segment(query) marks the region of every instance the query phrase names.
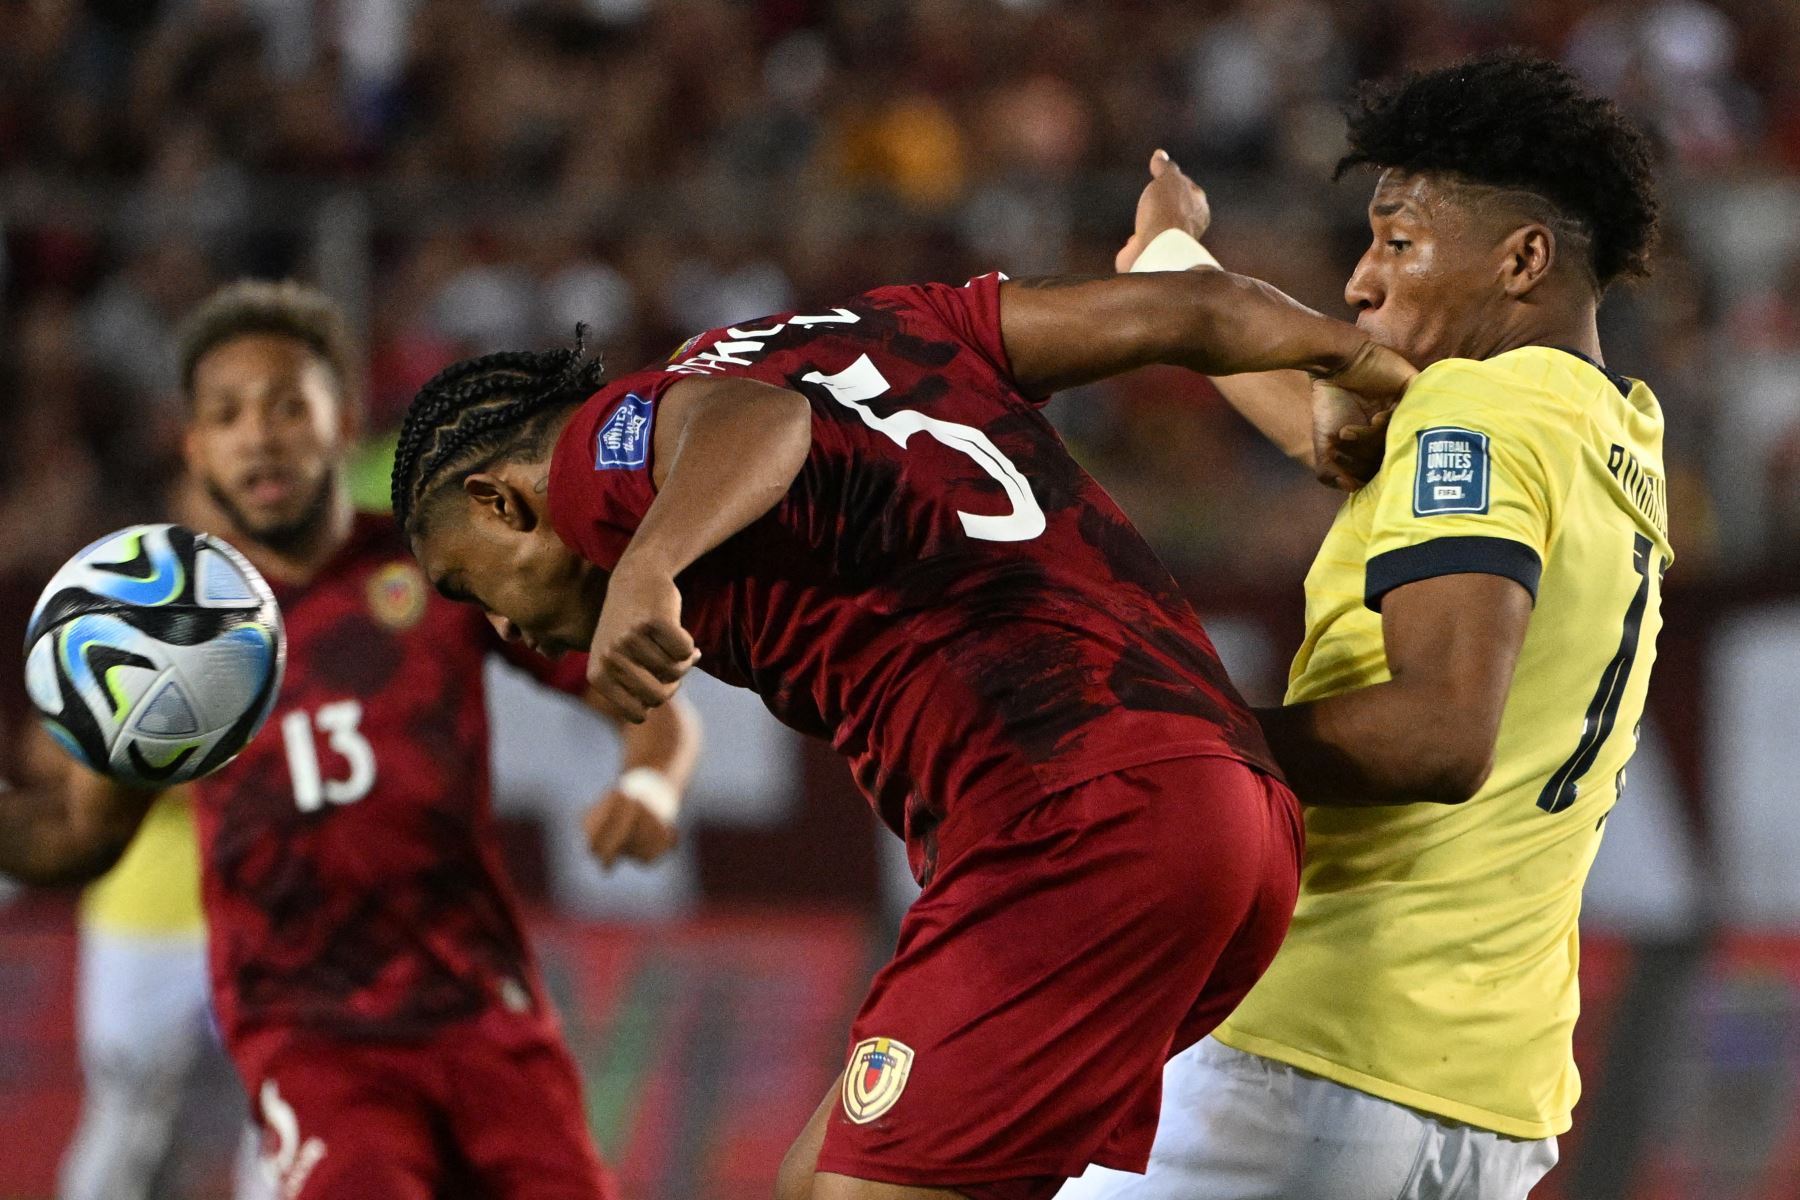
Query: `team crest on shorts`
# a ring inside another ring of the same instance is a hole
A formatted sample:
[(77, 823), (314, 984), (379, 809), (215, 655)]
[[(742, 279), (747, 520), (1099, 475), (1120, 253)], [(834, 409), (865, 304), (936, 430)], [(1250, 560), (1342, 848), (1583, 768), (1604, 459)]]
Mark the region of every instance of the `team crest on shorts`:
[(371, 613), (380, 624), (394, 630), (410, 629), (424, 617), (427, 603), (427, 586), (422, 573), (412, 562), (393, 562), (374, 573), (368, 582), (367, 597)]
[(856, 1124), (867, 1124), (887, 1113), (899, 1099), (905, 1087), (914, 1057), (912, 1049), (897, 1041), (886, 1038), (870, 1038), (861, 1042), (853, 1049), (842, 1085), (842, 1101), (846, 1116)]

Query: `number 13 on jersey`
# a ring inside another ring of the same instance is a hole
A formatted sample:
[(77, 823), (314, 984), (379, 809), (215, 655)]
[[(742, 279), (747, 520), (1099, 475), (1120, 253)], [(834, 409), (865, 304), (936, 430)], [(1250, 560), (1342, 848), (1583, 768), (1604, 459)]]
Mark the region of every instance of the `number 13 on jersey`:
[[(377, 770), (373, 747), (361, 731), (362, 704), (357, 700), (345, 700), (323, 705), (314, 712), (298, 710), (287, 713), (280, 722), (297, 808), (303, 812), (316, 812), (327, 802), (339, 805), (354, 803), (365, 797), (376, 782)], [(344, 760), (348, 772), (344, 778), (324, 778), (317, 743), (317, 734), (324, 735), (329, 748)]]

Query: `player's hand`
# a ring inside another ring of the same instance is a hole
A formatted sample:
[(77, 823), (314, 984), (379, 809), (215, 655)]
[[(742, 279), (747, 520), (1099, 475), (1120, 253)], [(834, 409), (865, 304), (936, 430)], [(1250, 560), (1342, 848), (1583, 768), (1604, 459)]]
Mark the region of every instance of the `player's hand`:
[(615, 788), (592, 805), (584, 816), (583, 823), (589, 851), (602, 866), (609, 869), (623, 857), (650, 864), (665, 855), (677, 845), (679, 838), (677, 828), (666, 821), (640, 800)]
[(1386, 431), (1392, 409), (1385, 408), (1370, 415), (1356, 395), (1328, 383), (1315, 381), (1312, 386), (1312, 406), (1315, 473), (1320, 482), (1346, 492), (1353, 491), (1370, 481), (1379, 470), (1384, 456)]
[(1180, 229), (1199, 241), (1210, 226), (1210, 208), (1204, 190), (1185, 175), (1164, 150), (1159, 149), (1150, 157), (1151, 180), (1140, 195), (1137, 207), (1134, 232), (1115, 257), (1115, 269), (1121, 273), (1128, 271), (1144, 248), (1160, 234), (1170, 229)]
[(1349, 492), (1368, 482), (1379, 469), (1384, 454), (1386, 428), (1390, 415), (1418, 371), (1396, 352), (1369, 341), (1342, 367), (1312, 382), (1312, 409), (1316, 475), (1322, 482)]
[(626, 555), (613, 572), (590, 649), (587, 680), (603, 711), (621, 722), (641, 723), (650, 710), (672, 699), (681, 680), (700, 658), (694, 641), (681, 624), (681, 596), (671, 577), (663, 572), (636, 568)]

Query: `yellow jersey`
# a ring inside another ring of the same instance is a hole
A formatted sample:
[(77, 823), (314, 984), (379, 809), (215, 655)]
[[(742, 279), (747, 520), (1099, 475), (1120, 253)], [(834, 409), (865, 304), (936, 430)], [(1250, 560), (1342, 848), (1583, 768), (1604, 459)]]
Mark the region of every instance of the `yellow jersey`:
[(1297, 704), (1388, 680), (1379, 607), (1384, 593), (1409, 582), (1457, 572), (1513, 577), (1536, 597), (1501, 723), (1493, 773), (1477, 795), (1461, 805), (1414, 804), (1367, 808), (1308, 807), (1301, 893), (1290, 933), (1268, 972), (1215, 1035), (1227, 1044), (1418, 1110), (1518, 1138), (1539, 1139), (1567, 1130), (1580, 1087), (1570, 1045), (1577, 1012), (1577, 921), (1582, 888), (1635, 745), (1658, 633), (1661, 576), (1669, 563), (1660, 407), (1649, 389), (1566, 351), (1534, 345), (1481, 361), (1449, 359), (1422, 371), (1393, 415), (1382, 471), (1343, 505), (1306, 579), (1306, 637), (1291, 670), (1288, 702)]
[(109, 935), (203, 938), (205, 931), (200, 895), (200, 869), (197, 835), (191, 797), (184, 788), (162, 794), (151, 808), (128, 850), (112, 870), (85, 890), (80, 911), (84, 927)]

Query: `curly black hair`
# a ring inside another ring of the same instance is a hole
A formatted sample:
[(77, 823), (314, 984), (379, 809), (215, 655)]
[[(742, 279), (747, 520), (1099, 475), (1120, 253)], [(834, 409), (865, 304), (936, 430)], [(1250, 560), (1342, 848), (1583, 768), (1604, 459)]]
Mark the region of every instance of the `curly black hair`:
[[(587, 354), (584, 344), (585, 326), (577, 326), (575, 345), (560, 350), (499, 352), (457, 362), (441, 371), (420, 389), (408, 410), (400, 432), (392, 476), (392, 501), (395, 518), (409, 534), (415, 533), (429, 494), (509, 457), (542, 454), (547, 448), (551, 414), (587, 400), (604, 382), (603, 363)], [(438, 482), (447, 473), (455, 477)]]
[(1601, 290), (1620, 277), (1645, 275), (1659, 219), (1649, 143), (1613, 102), (1590, 91), (1563, 65), (1514, 50), (1470, 58), (1443, 68), (1363, 85), (1348, 113), (1349, 151), (1338, 164), (1334, 179), (1357, 165), (1370, 165), (1412, 173), (1444, 173), (1471, 183), (1527, 192), (1546, 201), (1588, 235), (1593, 278)]
[(241, 336), (269, 333), (303, 342), (332, 372), (346, 402), (356, 401), (360, 376), (355, 368), (360, 358), (356, 341), (341, 309), (325, 293), (296, 281), (243, 279), (216, 289), (184, 320), (176, 336), (182, 394), (192, 401), (194, 375), (199, 361), (214, 348)]

